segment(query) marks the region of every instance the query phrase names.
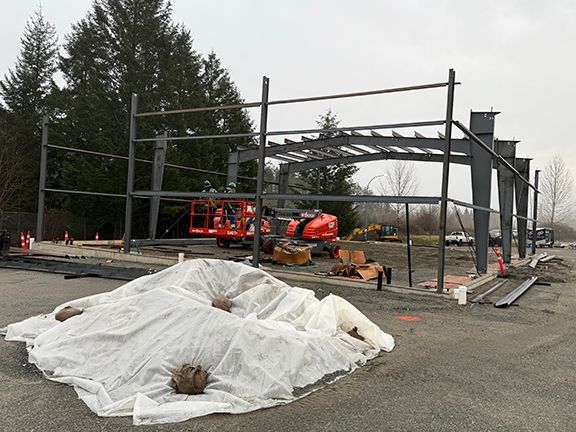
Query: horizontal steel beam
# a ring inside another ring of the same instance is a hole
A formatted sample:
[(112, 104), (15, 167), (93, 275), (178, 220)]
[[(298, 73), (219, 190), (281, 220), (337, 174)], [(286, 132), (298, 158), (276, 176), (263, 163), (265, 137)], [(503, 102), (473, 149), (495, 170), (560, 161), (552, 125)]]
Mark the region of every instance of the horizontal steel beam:
[[(128, 160), (127, 156), (105, 153), (82, 149), (74, 148), (51, 144), (48, 144), (47, 147), (66, 151), (108, 158), (122, 160)], [(191, 171), (220, 176), (227, 176), (227, 173), (225, 173), (209, 170), (202, 169), (167, 163), (164, 163), (165, 167)], [(154, 162), (150, 160), (135, 158), (136, 162), (147, 163), (151, 164)], [(242, 176), (238, 176), (239, 179), (254, 181), (258, 180), (253, 177)], [(273, 181), (263, 180), (267, 183), (272, 184), (278, 184), (278, 182)]]
[(504, 158), (489, 147), (478, 137), (472, 132), (458, 121), (453, 121), (453, 124), (456, 126), (473, 141), (482, 148), (489, 153), (509, 170), (515, 174), (515, 176), (525, 183), (531, 188), (537, 192), (541, 193), (526, 179)]
[(160, 116), (189, 113), (199, 112), (214, 111), (247, 108), (260, 107), (262, 102), (249, 102), (251, 103), (246, 103), (226, 105), (207, 107), (202, 107), (183, 109), (161, 111), (149, 112), (144, 112), (136, 114), (135, 117), (142, 118), (140, 117)]
[(350, 202), (395, 203), (424, 204), (436, 204), (440, 201), (440, 197), (432, 196), (396, 196), (374, 195), (331, 195), (297, 194), (264, 194), (263, 199), (280, 200), (291, 200), (314, 201), (329, 201)]
[(219, 193), (190, 192), (170, 191), (156, 191), (138, 190), (131, 193), (132, 196), (137, 197), (148, 197), (157, 196), (169, 198), (214, 198), (234, 200), (239, 199), (254, 199), (256, 195), (251, 193)]
[(446, 122), (443, 120), (434, 120), (430, 121), (412, 122), (390, 124), (385, 124), (361, 126), (345, 127), (321, 129), (317, 128), (313, 129), (289, 130), (271, 131), (266, 134), (270, 136), (281, 135), (291, 135), (313, 133), (318, 133), (341, 132), (357, 130), (387, 129), (396, 128), (416, 127), (437, 126), (443, 125)]
[(259, 133), (242, 133), (240, 134), (232, 134), (210, 135), (201, 135), (203, 136), (196, 135), (176, 137), (165, 137), (143, 138), (139, 138), (132, 141), (136, 142), (146, 142), (169, 141), (184, 141), (191, 140), (214, 139), (237, 138), (254, 137), (259, 135)]
[[(371, 161), (382, 160), (401, 160), (416, 161), (439, 162), (443, 162), (443, 154), (408, 153), (398, 152), (383, 152), (379, 153), (366, 154), (342, 157), (337, 157), (329, 159), (316, 160), (312, 161), (296, 162), (290, 164), (290, 172), (296, 172), (333, 165), (344, 164), (348, 164)], [(450, 162), (459, 164), (470, 165), (470, 158), (467, 156), (459, 156), (453, 155)]]
[(314, 97), (307, 97), (290, 99), (276, 100), (268, 102), (269, 105), (274, 105), (307, 102), (325, 100), (356, 97), (392, 93), (413, 91), (436, 88), (446, 87), (449, 84), (446, 82), (442, 82), (438, 83), (435, 83), (411, 86), (384, 89), (340, 94), (318, 96)]
[(109, 197), (126, 198), (126, 194), (120, 194), (100, 192), (82, 191), (59, 189), (47, 188), (43, 190), (46, 192), (56, 193), (75, 194), (81, 195), (98, 196)]
[(491, 208), (479, 206), (462, 201), (450, 198), (447, 198), (447, 201), (449, 201), (456, 205), (463, 207), (470, 208), (472, 209), (485, 211), (487, 212), (499, 214), (499, 211)]
[(526, 220), (528, 221), (535, 222), (539, 223), (540, 221), (532, 218), (519, 215), (515, 214), (512, 214), (512, 216), (518, 219)]

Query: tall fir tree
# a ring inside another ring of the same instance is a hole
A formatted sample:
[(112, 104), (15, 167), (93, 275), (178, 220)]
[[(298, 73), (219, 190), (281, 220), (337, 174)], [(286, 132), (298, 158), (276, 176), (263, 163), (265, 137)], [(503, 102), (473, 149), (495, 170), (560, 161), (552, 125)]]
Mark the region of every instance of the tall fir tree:
[(22, 163), (18, 187), (11, 196), (11, 202), (2, 202), (3, 207), (32, 212), (36, 210), (37, 182), (40, 155), (41, 123), (42, 115), (50, 113), (50, 96), (56, 87), (52, 78), (57, 70), (58, 45), (55, 27), (49, 23), (39, 8), (26, 24), (24, 35), (21, 39), (21, 50), (14, 68), (8, 72), (0, 82), (0, 95), (6, 110), (3, 116), (2, 132), (10, 137), (11, 143), (4, 142), (5, 146), (12, 145), (11, 149), (5, 149), (5, 154), (20, 155), (15, 162)]
[[(139, 94), (139, 111), (157, 111), (240, 102), (240, 95), (214, 53), (204, 59), (192, 47), (192, 38), (189, 30), (172, 22), (170, 2), (165, 0), (96, 0), (87, 16), (74, 26), (64, 45), (65, 53), (60, 64), (67, 86), (57, 97), (62, 113), (57, 130), (60, 137), (72, 146), (126, 155), (128, 148), (130, 102), (132, 93)], [(142, 118), (138, 120), (138, 135), (149, 137), (166, 131), (171, 135), (234, 133), (250, 132), (253, 128), (245, 111), (238, 111), (234, 114), (215, 111), (206, 114), (191, 113), (174, 116)], [(60, 160), (61, 174), (55, 173), (53, 178), (64, 187), (120, 193), (125, 192), (126, 164), (118, 161), (66, 155)], [(166, 161), (206, 169), (223, 170), (229, 149), (234, 147), (238, 142), (206, 141), (170, 142)], [(69, 197), (64, 204), (69, 209), (95, 218), (121, 220), (124, 212), (123, 203), (104, 199)], [(205, 176), (167, 169), (164, 178), (164, 190), (200, 190)], [(147, 203), (138, 201), (135, 220), (136, 236), (146, 235)], [(136, 164), (136, 188), (148, 189), (150, 185), (150, 165)], [(152, 146), (139, 143), (137, 157), (151, 158)]]
[[(314, 191), (320, 195), (349, 195), (353, 194), (355, 185), (351, 177), (356, 173), (358, 169), (355, 165), (343, 164), (339, 164), (305, 171), (299, 174), (298, 178), (306, 184)], [(339, 221), (339, 231), (340, 235), (345, 235), (351, 231), (357, 224), (357, 211), (355, 203), (345, 202), (320, 202), (320, 206), (324, 212), (337, 216)], [(319, 133), (319, 138), (328, 138), (336, 135), (338, 133), (328, 130), (339, 126), (339, 121), (336, 114), (329, 109), (325, 114), (321, 115), (317, 121), (317, 126), (328, 131)], [(296, 204), (301, 208), (309, 208), (315, 205), (315, 202), (305, 201), (301, 201)]]

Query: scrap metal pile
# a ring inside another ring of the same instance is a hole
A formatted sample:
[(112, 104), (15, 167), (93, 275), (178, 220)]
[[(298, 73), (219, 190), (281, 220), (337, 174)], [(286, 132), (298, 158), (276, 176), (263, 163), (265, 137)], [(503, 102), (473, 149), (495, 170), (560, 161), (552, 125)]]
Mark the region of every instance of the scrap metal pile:
[(149, 424), (175, 422), (213, 413), (241, 413), (291, 402), (351, 372), (379, 354), (394, 349), (394, 340), (343, 298), (331, 295), (318, 301), (313, 291), (289, 286), (259, 269), (228, 261), (199, 259), (181, 263), (158, 273), (134, 280), (113, 291), (66, 302), (52, 312), (9, 325), (6, 330), (6, 340), (27, 342), (30, 360), (51, 380), (71, 385), (92, 411), (101, 416), (132, 416), (134, 424)]

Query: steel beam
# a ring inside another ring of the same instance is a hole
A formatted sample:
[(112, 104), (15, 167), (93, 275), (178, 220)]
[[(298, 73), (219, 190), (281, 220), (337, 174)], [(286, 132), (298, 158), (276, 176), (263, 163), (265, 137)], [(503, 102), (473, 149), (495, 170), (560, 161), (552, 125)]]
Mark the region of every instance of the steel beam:
[(227, 177), (227, 184), (231, 182), (238, 182), (239, 159), (240, 151), (236, 150), (228, 154)]
[[(278, 193), (284, 195), (288, 193), (289, 178), (291, 165), (291, 164), (281, 164), (279, 168), (279, 184)], [(285, 199), (277, 199), (277, 205), (280, 209), (285, 207)]]
[[(507, 264), (511, 264), (512, 248), (512, 241), (513, 237), (512, 233), (513, 217), (514, 191), (514, 173), (501, 164), (496, 163), (498, 183), (499, 208), (500, 212), (500, 221), (502, 244), (502, 254), (503, 262)], [(496, 141), (496, 150), (498, 154), (507, 160), (510, 164), (514, 164), (516, 149), (516, 143), (512, 141), (506, 142)]]
[(186, 198), (209, 199), (207, 198), (223, 199), (227, 198), (231, 200), (238, 199), (253, 199), (257, 196), (252, 193), (234, 193), (234, 194), (222, 192), (211, 193), (199, 192), (169, 191), (158, 191), (136, 190), (131, 193), (131, 196), (140, 198), (147, 197), (159, 196), (163, 198)]
[[(536, 238), (537, 224), (538, 202), (538, 193), (534, 191), (533, 204), (533, 208), (532, 231), (532, 238), (531, 245), (532, 255), (536, 255)], [(535, 178), (534, 180), (536, 189), (538, 189), (539, 180), (539, 176), (540, 170), (535, 170)]]
[(444, 289), (445, 242), (446, 232), (447, 211), (449, 176), (450, 162), (451, 164), (452, 127), (454, 98), (455, 70), (449, 69), (449, 85), (447, 95), (446, 115), (445, 124), (445, 145), (443, 157), (442, 183), (441, 190), (440, 211), (438, 251), (437, 288), (437, 293), (443, 293)]
[(252, 264), (255, 268), (259, 268), (261, 229), (263, 198), (263, 190), (265, 169), (266, 155), (267, 128), (268, 110), (269, 84), (269, 78), (264, 76), (262, 80), (262, 90), (259, 141), (258, 167), (256, 199), (256, 208), (254, 226), (254, 238), (253, 245)]
[(264, 199), (279, 200), (297, 200), (316, 201), (359, 202), (382, 203), (391, 203), (402, 204), (406, 203), (413, 204), (438, 204), (440, 197), (434, 196), (399, 196), (377, 195), (326, 195), (304, 194), (263, 194)]
[[(444, 156), (439, 154), (424, 154), (396, 152), (384, 152), (380, 153), (365, 154), (345, 157), (337, 157), (330, 159), (325, 159), (300, 162), (295, 162), (291, 164), (291, 172), (296, 172), (333, 165), (344, 164), (349, 164), (369, 161), (384, 160), (406, 160), (413, 161), (436, 162), (442, 162)], [(465, 165), (470, 164), (470, 158), (467, 156), (452, 156), (451, 160), (452, 162)]]
[(145, 112), (136, 114), (136, 118), (137, 117), (164, 116), (169, 115), (189, 113), (200, 112), (215, 111), (235, 109), (241, 109), (259, 107), (261, 102), (252, 102), (248, 103), (226, 105), (207, 107), (202, 107), (183, 109), (162, 111), (150, 112)]
[[(155, 143), (154, 156), (154, 160), (151, 185), (152, 191), (161, 191), (162, 187), (166, 154), (167, 144), (165, 141), (159, 141)], [(160, 196), (151, 197), (150, 205), (149, 226), (149, 239), (155, 239), (160, 205)], [(165, 132), (162, 136), (168, 136)]]
[[(132, 218), (133, 214), (132, 210), (133, 202), (133, 198), (132, 193), (134, 189), (135, 175), (135, 170), (136, 146), (135, 142), (136, 136), (136, 115), (138, 112), (138, 97), (136, 94), (132, 94), (131, 103), (131, 110), (129, 136), (129, 155), (126, 187), (127, 187), (126, 197), (125, 214), (124, 254), (130, 253), (132, 230)], [(156, 140), (162, 140), (159, 136)]]
[[(494, 141), (494, 125), (496, 112), (472, 112), (470, 119), (470, 130), (485, 146), (471, 145), (471, 154), (472, 160), (471, 167), (473, 204), (482, 207), (490, 207), (491, 197), (492, 159), (491, 153), (485, 150), (484, 146), (493, 151)], [(489, 240), (489, 231), (490, 213), (484, 210), (473, 209), (474, 225), (474, 232), (476, 248), (476, 260), (478, 272), (482, 274), (487, 272)]]
[(36, 241), (43, 241), (44, 224), (45, 202), (47, 167), (48, 137), (48, 116), (44, 115), (42, 119), (41, 155), (40, 160), (39, 186), (37, 210), (36, 233)]
[[(517, 227), (518, 235), (517, 239), (518, 253), (520, 258), (526, 258), (527, 234), (528, 199), (528, 186), (519, 177), (515, 177), (515, 188), (516, 210), (519, 217), (517, 219)], [(524, 178), (529, 178), (530, 168), (530, 159), (518, 158), (516, 160), (516, 168)]]
[(80, 191), (60, 189), (49, 188), (45, 188), (45, 192), (55, 193), (74, 194), (79, 195), (100, 196), (105, 197), (126, 198), (125, 194), (108, 193), (102, 192)]

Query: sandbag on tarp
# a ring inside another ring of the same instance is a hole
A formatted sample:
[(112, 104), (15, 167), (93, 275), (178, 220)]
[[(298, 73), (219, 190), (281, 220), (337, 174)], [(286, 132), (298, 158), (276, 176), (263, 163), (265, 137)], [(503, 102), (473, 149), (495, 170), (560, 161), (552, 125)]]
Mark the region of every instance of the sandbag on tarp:
[[(30, 359), (49, 379), (72, 385), (82, 400), (99, 416), (117, 416), (132, 415), (134, 424), (149, 424), (175, 422), (212, 413), (240, 413), (290, 402), (362, 365), (382, 350), (391, 351), (395, 340), (381, 330), (353, 306), (342, 298), (330, 294), (322, 300), (316, 299), (313, 291), (289, 286), (261, 270), (237, 263), (217, 260), (190, 260), (155, 274), (142, 277), (110, 292), (66, 302), (49, 314), (35, 317), (8, 326), (6, 340), (27, 342)], [(197, 365), (208, 372), (208, 384), (200, 395), (178, 394), (173, 387), (172, 373), (184, 364)], [(55, 313), (67, 305), (83, 310), (81, 314), (60, 322), (55, 319)], [(231, 313), (212, 307), (212, 300), (221, 293), (231, 300)], [(354, 327), (364, 341), (348, 334)]]

